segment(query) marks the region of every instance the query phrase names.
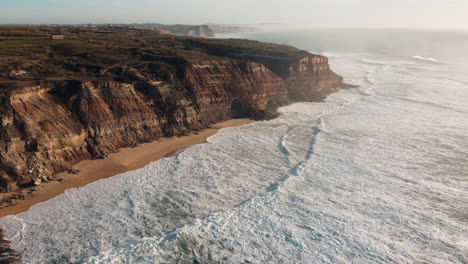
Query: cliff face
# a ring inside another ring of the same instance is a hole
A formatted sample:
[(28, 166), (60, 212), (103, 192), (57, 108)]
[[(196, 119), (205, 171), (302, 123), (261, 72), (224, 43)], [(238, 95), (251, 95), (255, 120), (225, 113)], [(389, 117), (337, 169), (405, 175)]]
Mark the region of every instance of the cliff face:
[(296, 63), (289, 66), (287, 75), (285, 76), (288, 93), (288, 98), (292, 101), (315, 101), (323, 99), (328, 94), (333, 91), (333, 88), (337, 88), (337, 81), (342, 81), (341, 77), (339, 77), (329, 69), (328, 58), (320, 56), (314, 56), (312, 57), (306, 57), (301, 59)]
[(167, 33), (171, 34), (175, 34), (184, 36), (199, 37), (215, 37), (215, 33), (214, 30), (212, 30), (210, 26), (206, 25), (160, 25), (156, 27), (155, 28), (155, 29), (162, 30), (164, 30), (167, 35)]
[(75, 80), (49, 81), (8, 92), (1, 95), (1, 99), (4, 103), (1, 116), (0, 163), (2, 168), (1, 191), (9, 191), (15, 189), (17, 184), (23, 186), (50, 179), (57, 172), (69, 169), (74, 164), (84, 159), (103, 157), (123, 147), (133, 146), (165, 136), (186, 134), (190, 131), (201, 129), (221, 120), (239, 117), (263, 118), (278, 107), (286, 104), (291, 100), (309, 100), (318, 98), (341, 84), (341, 78), (331, 72), (325, 58), (316, 56), (303, 59), (289, 66), (287, 78), (282, 78), (260, 63), (231, 60), (218, 60), (198, 62), (186, 66), (179, 77), (171, 76), (170, 81), (150, 80), (143, 78), (133, 83), (125, 83), (113, 81), (79, 81)]
[[(206, 55), (193, 57), (194, 50), (182, 57), (161, 56), (131, 48), (131, 58), (137, 60), (119, 64), (94, 64), (89, 55), (72, 57), (78, 65), (83, 77), (33, 81), (19, 80), (0, 83), (0, 192), (6, 192), (52, 179), (57, 172), (66, 170), (81, 160), (93, 158), (101, 158), (124, 147), (135, 146), (140, 143), (152, 141), (164, 136), (183, 135), (189, 132), (205, 128), (214, 123), (225, 119), (245, 117), (256, 118), (268, 118), (274, 116), (275, 109), (290, 102), (316, 100), (331, 92), (342, 84), (342, 78), (331, 71), (326, 58), (288, 48), (293, 55), (284, 52), (275, 46), (276, 52), (262, 53), (251, 48), (238, 48), (240, 44), (220, 46), (220, 42), (194, 43), (181, 38), (184, 47), (196, 47), (196, 52)], [(246, 47), (259, 43), (249, 42), (240, 42)], [(63, 68), (71, 71), (68, 62)], [(83, 67), (94, 72), (83, 72)], [(55, 65), (62, 65), (55, 61)]]
[(169, 34), (175, 34), (184, 36), (201, 37), (214, 37), (219, 34), (237, 33), (248, 32), (257, 32), (261, 31), (260, 29), (251, 27), (226, 26), (214, 25), (162, 25), (160, 24), (154, 27), (156, 30), (160, 30), (162, 33)]

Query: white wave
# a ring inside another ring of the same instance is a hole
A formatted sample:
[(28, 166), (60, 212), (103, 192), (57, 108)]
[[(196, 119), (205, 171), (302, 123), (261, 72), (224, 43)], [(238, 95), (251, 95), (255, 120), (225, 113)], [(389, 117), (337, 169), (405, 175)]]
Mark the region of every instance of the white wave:
[(362, 62), (373, 65), (377, 65), (382, 66), (387, 65), (386, 63), (373, 60), (367, 59), (361, 59)]
[(412, 58), (416, 60), (424, 61), (426, 62), (439, 63), (439, 61), (433, 58), (427, 58), (420, 56), (413, 56)]

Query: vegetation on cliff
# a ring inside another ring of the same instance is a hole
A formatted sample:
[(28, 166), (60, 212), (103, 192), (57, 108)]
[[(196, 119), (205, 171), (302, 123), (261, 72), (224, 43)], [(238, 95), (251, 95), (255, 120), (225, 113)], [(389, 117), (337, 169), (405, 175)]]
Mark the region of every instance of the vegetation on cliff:
[[(0, 81), (15, 80), (75, 79), (92, 78), (114, 78), (119, 77), (120, 73), (109, 70), (120, 66), (131, 67), (138, 69), (143, 69), (147, 68), (168, 70), (175, 73), (188, 62), (214, 59), (213, 57), (239, 58), (254, 59), (253, 55), (280, 55), (293, 60), (310, 54), (292, 47), (242, 40), (232, 40), (208, 39), (161, 34), (156, 31), (140, 29), (108, 28), (41, 27), (0, 27)], [(51, 35), (64, 35), (64, 40), (52, 40)]]

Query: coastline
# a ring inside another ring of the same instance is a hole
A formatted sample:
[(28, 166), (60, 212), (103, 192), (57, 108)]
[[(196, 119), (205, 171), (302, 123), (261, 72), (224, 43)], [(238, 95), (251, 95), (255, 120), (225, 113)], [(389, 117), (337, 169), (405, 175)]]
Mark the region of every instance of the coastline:
[(193, 145), (206, 143), (207, 138), (217, 133), (220, 129), (229, 127), (242, 126), (256, 121), (249, 119), (232, 119), (213, 124), (211, 127), (186, 136), (179, 137), (163, 138), (149, 143), (145, 143), (133, 148), (124, 148), (115, 153), (109, 155), (107, 158), (99, 160), (83, 160), (72, 167), (79, 173), (75, 174), (63, 172), (56, 175), (56, 179), (62, 179), (61, 182), (57, 181), (49, 182), (36, 187), (37, 190), (34, 195), (18, 201), (12, 206), (0, 209), (0, 218), (9, 215), (15, 215), (27, 211), (33, 206), (39, 203), (44, 202), (57, 196), (63, 193), (68, 189), (83, 187), (88, 184), (99, 180), (108, 178), (125, 172), (142, 168), (150, 163), (166, 157), (174, 155), (180, 151)]

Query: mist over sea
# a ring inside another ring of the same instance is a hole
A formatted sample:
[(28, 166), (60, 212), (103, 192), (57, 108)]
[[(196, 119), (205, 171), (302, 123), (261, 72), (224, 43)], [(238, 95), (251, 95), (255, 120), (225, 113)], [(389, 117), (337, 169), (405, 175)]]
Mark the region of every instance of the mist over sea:
[(71, 190), (22, 214), (0, 219), (0, 226), (26, 263), (372, 263), (468, 263), (468, 33), (452, 31), (346, 30), (322, 30), (254, 33), (230, 36), (291, 45), (329, 58), (332, 69), (358, 88), (345, 89), (331, 95), (323, 102), (294, 104), (280, 109), (282, 115), (274, 120), (258, 122), (241, 127), (224, 129), (209, 139), (209, 144), (194, 146), (179, 154), (150, 164), (146, 168), (126, 173), (76, 189)]

